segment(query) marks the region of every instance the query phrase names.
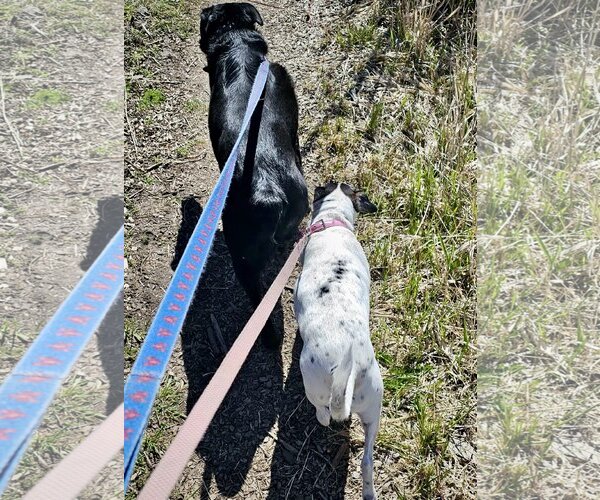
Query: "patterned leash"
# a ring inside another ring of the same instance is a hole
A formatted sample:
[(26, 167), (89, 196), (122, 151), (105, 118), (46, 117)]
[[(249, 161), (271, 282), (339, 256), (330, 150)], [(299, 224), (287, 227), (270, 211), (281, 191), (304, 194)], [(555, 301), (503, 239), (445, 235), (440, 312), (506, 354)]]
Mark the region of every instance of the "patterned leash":
[(143, 434), (148, 422), (152, 406), (177, 338), (183, 324), (210, 250), (224, 206), (234, 172), (240, 144), (249, 125), (250, 120), (264, 90), (269, 71), (269, 63), (265, 60), (260, 65), (253, 84), (246, 111), (239, 134), (217, 183), (203, 211), (162, 300), (128, 378), (125, 387), (124, 417), (125, 487), (126, 491), (135, 465), (135, 461), (141, 445)]
[(257, 308), (234, 343), (198, 400), (170, 446), (153, 472), (138, 497), (139, 500), (159, 500), (168, 499), (180, 476), (202, 438), (235, 379), (282, 292), (307, 242), (308, 235), (304, 235), (296, 244), (282, 268)]
[(121, 228), (86, 273), (9, 375), (0, 388), (0, 493), (4, 490), (53, 397), (115, 300), (123, 287), (124, 275), (124, 232)]
[(345, 221), (340, 219), (330, 220), (319, 220), (309, 226), (303, 233), (291, 252), (288, 258), (259, 305), (241, 332), (191, 411), (171, 444), (154, 470), (138, 497), (139, 500), (157, 500), (168, 499), (187, 463), (192, 456), (197, 445), (203, 438), (213, 418), (240, 370), (257, 338), (269, 317), (309, 239), (314, 234), (336, 226), (352, 231), (352, 227)]

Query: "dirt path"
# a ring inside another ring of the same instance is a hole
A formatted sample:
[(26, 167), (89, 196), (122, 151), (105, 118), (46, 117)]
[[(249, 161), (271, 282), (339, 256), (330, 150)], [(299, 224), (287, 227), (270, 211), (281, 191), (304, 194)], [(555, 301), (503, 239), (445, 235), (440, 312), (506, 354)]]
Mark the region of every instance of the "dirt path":
[[(318, 425), (312, 408), (305, 399), (298, 363), (300, 347), (291, 305), (291, 292), (289, 288), (283, 294), (283, 317), (279, 319), (286, 332), (281, 353), (273, 354), (257, 343), (181, 480), (173, 498), (277, 498), (360, 498), (360, 466), (363, 436), (358, 424), (325, 428)], [(183, 41), (175, 40), (161, 50), (155, 74), (168, 75), (169, 82), (157, 82), (165, 90), (166, 100), (152, 115), (153, 126), (130, 104), (130, 143), (135, 133), (138, 151), (130, 144), (127, 153), (130, 170), (127, 225), (128, 263), (126, 310), (128, 334), (138, 340), (147, 327), (172, 274), (172, 254), (180, 252), (216, 180), (219, 171), (209, 144), (206, 113), (209, 99), (208, 77), (203, 70), (205, 60), (197, 45), (197, 33)], [(227, 349), (232, 343), (251, 313), (250, 305), (235, 278), (226, 246), (219, 231), (206, 269), (169, 368), (169, 372), (153, 415), (145, 445), (145, 458), (139, 460), (133, 486), (142, 484), (149, 464), (153, 465), (216, 369), (224, 354), (213, 329), (213, 316), (219, 326)], [(319, 47), (325, 27), (336, 8), (325, 3), (287, 1), (274, 8), (257, 4), (265, 23), (262, 31), (270, 47), (270, 59), (284, 64), (294, 78), (300, 107), (301, 145), (306, 143), (307, 131), (316, 119), (312, 94), (316, 84)], [(376, 479), (382, 498), (390, 498), (387, 488), (394, 457), (376, 452)], [(314, 157), (304, 154), (303, 162), (311, 193), (319, 176)], [(149, 163), (148, 158), (176, 157), (182, 145), (190, 145), (186, 159)], [(209, 2), (202, 2), (193, 9), (194, 20)], [(165, 401), (178, 407), (165, 408)], [(187, 402), (177, 397), (187, 393)]]
[[(6, 264), (0, 270), (0, 380), (8, 373), (122, 222), (122, 131), (121, 115), (122, 89), (122, 46), (119, 42), (121, 11), (113, 2), (100, 1), (87, 8), (73, 2), (39, 2), (25, 6), (20, 2), (7, 2), (0, 13), (0, 64), (6, 117), (0, 126), (0, 256)], [(107, 322), (99, 335), (95, 335), (54, 401), (6, 491), (6, 498), (21, 498), (24, 492), (104, 419), (109, 392), (106, 371), (102, 362), (109, 346), (113, 383), (122, 366), (118, 315), (112, 317), (112, 328)], [(81, 498), (116, 498), (122, 490), (118, 477), (122, 468), (122, 458), (112, 464)], [(119, 398), (118, 392), (111, 391), (110, 409)], [(15, 132), (10, 132), (7, 120)]]

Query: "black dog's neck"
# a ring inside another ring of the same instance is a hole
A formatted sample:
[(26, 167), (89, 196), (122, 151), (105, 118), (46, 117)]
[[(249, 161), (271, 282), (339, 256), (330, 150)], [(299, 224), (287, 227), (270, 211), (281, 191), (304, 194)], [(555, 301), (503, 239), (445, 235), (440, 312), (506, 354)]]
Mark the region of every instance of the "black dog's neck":
[(254, 30), (246, 29), (232, 29), (229, 25), (224, 25), (214, 34), (206, 52), (209, 71), (225, 54), (235, 49), (242, 50), (244, 49), (264, 58), (268, 51), (268, 46), (261, 34)]

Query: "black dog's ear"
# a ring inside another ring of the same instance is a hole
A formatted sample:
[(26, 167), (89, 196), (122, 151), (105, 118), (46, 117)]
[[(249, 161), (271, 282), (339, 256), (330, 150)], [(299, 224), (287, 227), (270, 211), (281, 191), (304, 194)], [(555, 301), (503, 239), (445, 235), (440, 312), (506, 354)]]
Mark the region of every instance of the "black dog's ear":
[(377, 207), (370, 201), (366, 194), (362, 192), (357, 192), (352, 199), (355, 210), (359, 213), (374, 213), (377, 211)]
[(204, 31), (206, 31), (211, 22), (214, 21), (215, 16), (213, 12), (214, 10), (214, 6), (209, 6), (211, 7), (204, 8), (201, 12), (200, 20), (201, 24), (201, 29), (202, 27)]
[(255, 23), (261, 26), (263, 25), (263, 21), (261, 16), (255, 6), (249, 3), (243, 3), (241, 5), (244, 17), (247, 21), (251, 23)]
[(208, 42), (208, 35), (210, 26), (215, 19), (216, 15), (214, 13), (214, 6), (210, 6), (202, 10), (200, 18), (200, 47), (203, 52), (207, 52)]

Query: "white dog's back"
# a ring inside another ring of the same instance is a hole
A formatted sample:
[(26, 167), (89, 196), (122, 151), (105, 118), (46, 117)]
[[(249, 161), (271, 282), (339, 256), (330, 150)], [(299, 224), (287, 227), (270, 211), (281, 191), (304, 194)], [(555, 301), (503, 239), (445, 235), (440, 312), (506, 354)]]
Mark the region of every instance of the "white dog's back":
[(303, 267), (296, 289), (296, 316), (304, 343), (300, 364), (307, 391), (317, 397), (320, 405), (329, 406), (333, 418), (340, 421), (348, 418), (354, 393), (356, 376), (373, 363), (373, 351), (371, 345), (368, 325), (369, 311), (369, 286), (368, 263), (361, 247), (351, 232), (343, 228), (336, 227), (312, 236), (305, 250)]
[(300, 366), (307, 398), (315, 406), (317, 418), (322, 425), (329, 425), (330, 419), (345, 420), (352, 413), (358, 413), (365, 431), (365, 450), (362, 462), (363, 488), (363, 500), (374, 500), (376, 496), (373, 480), (373, 450), (380, 419), (383, 385), (380, 371), (370, 339), (369, 322), (369, 293), (370, 281), (368, 261), (353, 231), (356, 212), (373, 212), (375, 208), (364, 194), (355, 192), (349, 185), (331, 183), (316, 190), (311, 228), (322, 230), (311, 235), (303, 254), (303, 267), (296, 285), (294, 300), (295, 313), (304, 344), (300, 359)]

